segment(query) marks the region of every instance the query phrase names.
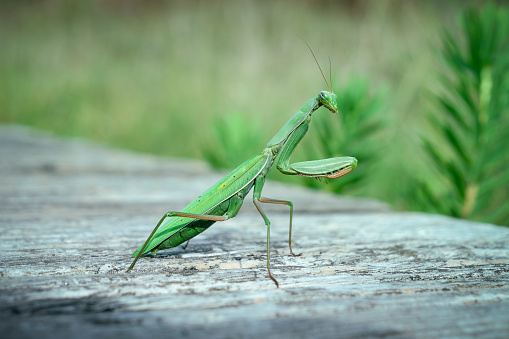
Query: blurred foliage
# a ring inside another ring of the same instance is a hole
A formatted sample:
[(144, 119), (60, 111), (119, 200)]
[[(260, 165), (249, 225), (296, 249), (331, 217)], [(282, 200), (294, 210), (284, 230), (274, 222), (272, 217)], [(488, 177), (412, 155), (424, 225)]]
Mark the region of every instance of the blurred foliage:
[(214, 133), (213, 138), (203, 145), (203, 156), (214, 168), (223, 169), (231, 169), (235, 168), (251, 156), (261, 151), (265, 146), (263, 135), (263, 130), (259, 124), (248, 119), (243, 114), (232, 114), (225, 118), (218, 118), (213, 121), (212, 129)]
[[(352, 155), (359, 159), (359, 167), (343, 178), (325, 183), (305, 181), (309, 185), (346, 194), (369, 196), (385, 201), (402, 210), (417, 209), (507, 224), (507, 173), (502, 164), (508, 160), (501, 150), (508, 141), (503, 132), (506, 127), (507, 88), (501, 76), (507, 72), (502, 60), (505, 10), (493, 6), (478, 17), (475, 9), (465, 16), (463, 34), (454, 32), (454, 18), (467, 6), (479, 4), (475, 1), (446, 1), (364, 0), (354, 1), (260, 0), (189, 1), (137, 0), (20, 0), (0, 2), (0, 123), (20, 123), (68, 136), (87, 138), (104, 144), (163, 155), (182, 157), (204, 157), (215, 166), (233, 168), (263, 147), (293, 113), (325, 86), (306, 47), (297, 36), (301, 36), (312, 46), (319, 61), (332, 58), (332, 78), (344, 88), (336, 91), (343, 103), (341, 115), (333, 116), (321, 111), (316, 112), (307, 135), (292, 157), (292, 162), (332, 156)], [(441, 106), (436, 110), (423, 94), (423, 88), (433, 88), (439, 66), (433, 46), (442, 39), (436, 27), (444, 27), (449, 31), (445, 50), (449, 65), (443, 72), (443, 90), (436, 93)], [(302, 178), (271, 174), (271, 178), (303, 184)], [(423, 119), (427, 111), (433, 111), (434, 118)], [(428, 150), (421, 147), (423, 134)], [(452, 110), (459, 113), (460, 119), (454, 119)], [(430, 121), (435, 132), (428, 131)], [(364, 77), (370, 80), (348, 80)]]
[(509, 11), (490, 4), (481, 10), (471, 9), (464, 12), (461, 18), (461, 31), (457, 33), (445, 32), (442, 37), (443, 43), (442, 55), (446, 63), (446, 67), (440, 78), (443, 90), (435, 95), (438, 108), (428, 117), (435, 134), (424, 138), (424, 145), (442, 186), (434, 187), (422, 180), (416, 205), (423, 210), (460, 217), (509, 225), (509, 154), (508, 149), (509, 133)]
[[(297, 36), (301, 36), (312, 45), (318, 58), (323, 54), (332, 56), (334, 74), (340, 81), (356, 73), (368, 74), (374, 87), (409, 79), (414, 83), (422, 81), (421, 65), (430, 61), (429, 52), (422, 46), (434, 29), (436, 15), (432, 5), (408, 3), (404, 1), (370, 1), (348, 2), (322, 1), (276, 1), (227, 1), (51, 0), (31, 1), (0, 1), (0, 122), (25, 124), (67, 136), (82, 137), (110, 145), (163, 155), (194, 157), (202, 156), (201, 146), (204, 139), (212, 140), (214, 120), (225, 119), (228, 112), (241, 112), (252, 123), (259, 122), (267, 133), (260, 138), (270, 138), (296, 110), (325, 86), (305, 46)], [(454, 9), (442, 7), (439, 12), (445, 19)], [(375, 49), (377, 58), (369, 57)], [(418, 88), (408, 86), (416, 94)]]

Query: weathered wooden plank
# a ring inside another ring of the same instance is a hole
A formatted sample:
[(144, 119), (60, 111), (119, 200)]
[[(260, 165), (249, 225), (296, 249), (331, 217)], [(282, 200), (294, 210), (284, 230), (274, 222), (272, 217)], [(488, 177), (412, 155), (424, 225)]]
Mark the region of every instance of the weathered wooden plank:
[(265, 265), (265, 225), (248, 199), (236, 218), (214, 226), (192, 241), (187, 249), (178, 248), (160, 252), (155, 258), (142, 258), (131, 274), (122, 273), (131, 262), (130, 254), (145, 238), (165, 210), (180, 208), (221, 177), (201, 162), (185, 160), (171, 160), (99, 147), (82, 142), (57, 139), (19, 127), (3, 126), (0, 130), (0, 330), (4, 337), (71, 337), (154, 336), (193, 338), (244, 338), (275, 337), (279, 338), (426, 337), (478, 337), (503, 338), (509, 336), (509, 228), (417, 213), (395, 213), (376, 201), (334, 196), (271, 182), (266, 185), (265, 195), (277, 198), (290, 198), (296, 203), (294, 249), (304, 254), (297, 258), (288, 255), (287, 236), (288, 210), (283, 206), (267, 206), (272, 223), (273, 273), (282, 285), (278, 290), (267, 277)]

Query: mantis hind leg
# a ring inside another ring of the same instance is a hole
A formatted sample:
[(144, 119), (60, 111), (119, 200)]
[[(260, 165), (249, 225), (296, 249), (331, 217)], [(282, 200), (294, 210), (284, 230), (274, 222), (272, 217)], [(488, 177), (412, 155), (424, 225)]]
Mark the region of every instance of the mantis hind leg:
[(187, 213), (176, 211), (170, 211), (165, 214), (160, 220), (140, 250), (138, 254), (132, 263), (127, 270), (126, 273), (130, 271), (134, 267), (136, 263), (143, 253), (146, 247), (162, 223), (166, 218), (173, 217), (186, 217), (205, 220), (221, 221), (225, 221), (230, 217), (226, 216), (206, 215)]

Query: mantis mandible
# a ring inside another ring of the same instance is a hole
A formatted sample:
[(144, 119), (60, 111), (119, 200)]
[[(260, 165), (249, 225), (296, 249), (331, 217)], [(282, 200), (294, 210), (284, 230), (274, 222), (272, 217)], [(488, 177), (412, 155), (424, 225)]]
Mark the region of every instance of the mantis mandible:
[(309, 100), (297, 113), (293, 115), (270, 141), (262, 151), (248, 159), (190, 203), (180, 211), (168, 211), (160, 220), (144, 244), (133, 253), (134, 260), (126, 272), (130, 271), (141, 256), (150, 253), (154, 255), (157, 251), (175, 247), (191, 239), (204, 231), (217, 221), (225, 221), (237, 215), (248, 192), (253, 188), (253, 202), (263, 219), (267, 229), (267, 268), (269, 277), (279, 288), (279, 283), (272, 275), (270, 269), (270, 222), (263, 209), (261, 203), (283, 204), (290, 207), (289, 236), (289, 245), (290, 253), (294, 256), (300, 256), (293, 253), (291, 244), (293, 205), (291, 201), (262, 197), (262, 191), (266, 177), (278, 156), (277, 169), (285, 175), (296, 175), (315, 178), (334, 179), (347, 174), (357, 166), (357, 160), (353, 157), (339, 157), (289, 164), (290, 157), (297, 145), (307, 132), (313, 113), (322, 106), (335, 115), (338, 111), (337, 97), (329, 85), (311, 49), (308, 45), (327, 85), (329, 91), (320, 91), (318, 96)]

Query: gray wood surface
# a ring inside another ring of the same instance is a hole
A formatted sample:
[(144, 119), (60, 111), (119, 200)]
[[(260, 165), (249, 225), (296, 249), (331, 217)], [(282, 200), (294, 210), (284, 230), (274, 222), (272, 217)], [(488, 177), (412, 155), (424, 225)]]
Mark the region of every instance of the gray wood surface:
[(288, 209), (284, 206), (265, 206), (272, 224), (272, 257), (273, 273), (282, 285), (278, 290), (267, 276), (265, 265), (265, 225), (248, 198), (238, 216), (226, 222), (216, 224), (191, 242), (185, 251), (181, 247), (160, 252), (154, 257), (142, 258), (130, 274), (123, 273), (131, 261), (130, 255), (145, 239), (164, 212), (181, 208), (222, 176), (198, 161), (167, 159), (105, 148), (79, 141), (63, 140), (17, 126), (0, 126), (0, 335), (4, 338), (100, 338), (121, 337), (230, 338), (347, 338), (382, 337), (407, 338), (466, 337), (509, 338), (509, 228), (420, 213), (394, 213), (382, 203), (371, 200), (335, 196), (272, 182), (265, 184), (264, 196), (293, 200), (295, 204), (294, 249), (304, 255), (296, 258), (289, 255), (287, 244)]

